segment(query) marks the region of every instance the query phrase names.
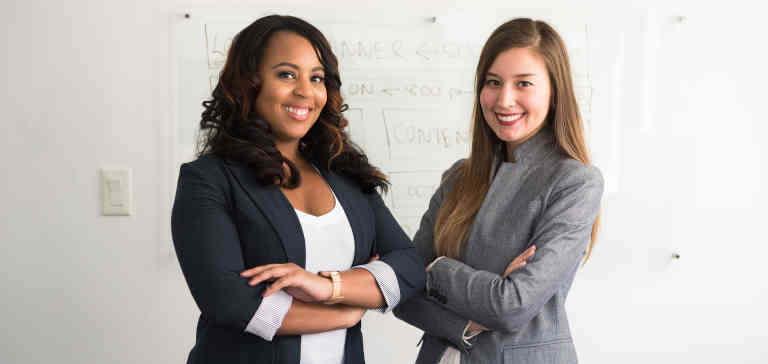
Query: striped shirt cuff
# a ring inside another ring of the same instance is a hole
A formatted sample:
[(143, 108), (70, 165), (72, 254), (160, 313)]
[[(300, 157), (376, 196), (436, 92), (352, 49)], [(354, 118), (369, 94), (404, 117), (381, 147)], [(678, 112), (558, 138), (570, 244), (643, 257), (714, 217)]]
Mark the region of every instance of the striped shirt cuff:
[(375, 310), (384, 313), (391, 311), (400, 302), (400, 290), (398, 281), (394, 271), (389, 264), (379, 260), (353, 267), (359, 269), (364, 269), (371, 273), (376, 281), (381, 291), (386, 303), (386, 306)]
[(274, 336), (282, 324), (283, 321), (292, 304), (293, 297), (281, 290), (269, 296), (264, 297), (256, 312), (246, 327), (245, 331), (258, 336), (268, 341), (272, 341)]

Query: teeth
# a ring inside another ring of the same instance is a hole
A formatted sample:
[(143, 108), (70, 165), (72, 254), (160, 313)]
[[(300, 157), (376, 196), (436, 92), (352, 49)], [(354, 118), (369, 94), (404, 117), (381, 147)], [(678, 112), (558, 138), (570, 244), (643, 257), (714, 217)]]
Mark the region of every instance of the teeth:
[(523, 115), (524, 114), (519, 114), (510, 116), (506, 116), (498, 115), (497, 113), (497, 117), (500, 121), (505, 122), (510, 122), (515, 121), (522, 117)]
[(286, 110), (290, 112), (301, 116), (307, 114), (309, 110), (308, 108), (296, 108), (288, 106), (285, 106)]

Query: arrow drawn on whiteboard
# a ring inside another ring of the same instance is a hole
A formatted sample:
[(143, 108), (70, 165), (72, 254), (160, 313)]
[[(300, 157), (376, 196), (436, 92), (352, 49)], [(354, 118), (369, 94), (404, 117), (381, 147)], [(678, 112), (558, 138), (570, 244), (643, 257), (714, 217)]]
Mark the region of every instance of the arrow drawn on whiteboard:
[(455, 97), (465, 95), (469, 95), (473, 94), (473, 91), (464, 90), (453, 88), (452, 87), (449, 91), (450, 98), (452, 101)]
[(425, 47), (429, 44), (427, 43), (426, 42), (421, 44), (419, 49), (415, 52), (416, 54), (422, 57), (426, 60), (430, 60), (430, 57), (424, 54), (425, 51), (429, 51)]
[(394, 96), (393, 92), (399, 92), (400, 90), (400, 88), (384, 88), (386, 89), (381, 89), (381, 93), (382, 92), (390, 96)]
[(400, 49), (401, 49), (403, 45), (403, 41), (399, 40), (396, 41), (392, 43), (392, 50), (395, 55), (401, 58), (405, 59), (405, 57), (400, 53)]

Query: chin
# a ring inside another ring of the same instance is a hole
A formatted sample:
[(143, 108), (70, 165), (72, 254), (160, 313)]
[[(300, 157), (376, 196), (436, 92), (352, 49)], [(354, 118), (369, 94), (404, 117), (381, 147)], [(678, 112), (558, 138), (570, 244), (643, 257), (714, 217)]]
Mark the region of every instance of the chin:
[(497, 134), (497, 137), (502, 141), (506, 143), (515, 142), (521, 138), (516, 134), (502, 133), (504, 134)]
[(304, 137), (309, 130), (303, 131), (288, 131), (284, 130), (279, 133), (274, 133), (275, 140), (282, 142), (290, 142), (297, 141)]

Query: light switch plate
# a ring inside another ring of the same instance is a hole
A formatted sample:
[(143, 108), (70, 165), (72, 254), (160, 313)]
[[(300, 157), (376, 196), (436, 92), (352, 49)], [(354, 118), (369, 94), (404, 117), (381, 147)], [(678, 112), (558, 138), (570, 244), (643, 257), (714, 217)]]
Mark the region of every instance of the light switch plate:
[(102, 167), (100, 175), (101, 202), (101, 214), (107, 216), (127, 216), (132, 215), (133, 206), (132, 185), (132, 173), (131, 169), (127, 168), (107, 169)]

